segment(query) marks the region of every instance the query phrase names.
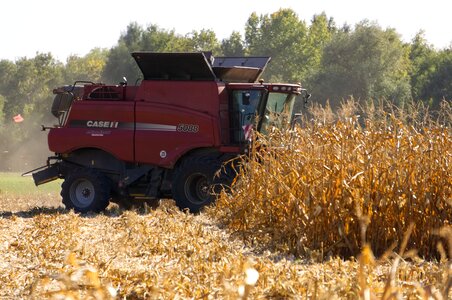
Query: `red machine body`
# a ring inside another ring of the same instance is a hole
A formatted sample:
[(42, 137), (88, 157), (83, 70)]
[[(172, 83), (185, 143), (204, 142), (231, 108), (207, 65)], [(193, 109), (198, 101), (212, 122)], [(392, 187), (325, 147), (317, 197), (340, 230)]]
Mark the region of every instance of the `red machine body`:
[[(138, 52), (132, 54), (143, 74), (143, 78), (137, 86), (130, 86), (125, 82), (115, 85), (98, 84), (90, 82), (80, 82), (53, 90), (56, 95), (51, 111), (59, 120), (59, 124), (49, 129), (48, 139), (49, 149), (57, 155), (48, 158), (48, 165), (32, 175), (37, 185), (59, 178), (63, 178), (62, 192), (63, 204), (80, 212), (103, 210), (109, 202), (132, 203), (138, 199), (145, 200), (173, 197), (180, 208), (187, 208), (195, 212), (214, 200), (211, 190), (214, 185), (226, 185), (234, 175), (231, 168), (222, 168), (223, 163), (244, 152), (249, 142), (249, 132), (251, 128), (264, 132), (270, 126), (287, 127), (292, 117), (293, 104), (297, 95), (309, 96), (299, 84), (270, 84), (256, 81), (270, 59), (266, 57), (216, 58), (204, 53), (162, 53)], [(224, 170), (218, 179), (213, 178), (220, 169)]]
[[(117, 91), (118, 95), (135, 95), (131, 100), (126, 97), (111, 101), (100, 100), (90, 101), (74, 101), (64, 127), (51, 129), (48, 136), (49, 150), (58, 153), (69, 153), (82, 148), (97, 148), (112, 154), (118, 159), (128, 162), (135, 162), (153, 164), (169, 168), (173, 167), (179, 158), (190, 150), (199, 148), (214, 147), (222, 146), (219, 109), (219, 90), (224, 89), (224, 85), (219, 87), (216, 82), (181, 82), (176, 84), (170, 81), (150, 81), (142, 83), (139, 87), (120, 86), (109, 89)], [(98, 89), (105, 89), (105, 86), (98, 86)], [(185, 95), (181, 97), (182, 90)]]

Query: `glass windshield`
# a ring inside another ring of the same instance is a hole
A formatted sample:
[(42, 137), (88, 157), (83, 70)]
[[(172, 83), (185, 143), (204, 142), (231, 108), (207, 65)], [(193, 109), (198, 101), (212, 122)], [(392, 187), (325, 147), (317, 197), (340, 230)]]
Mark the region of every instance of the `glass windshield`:
[(273, 92), (269, 94), (268, 99), (264, 114), (264, 118), (262, 119), (261, 132), (265, 134), (272, 127), (276, 127), (280, 129), (289, 128), (291, 119), (296, 95), (292, 94), (280, 93)]
[(260, 101), (261, 100), (263, 91), (261, 90), (235, 90), (232, 95), (233, 99), (232, 100), (233, 111), (232, 115), (233, 133), (232, 132), (234, 141), (238, 142), (242, 142), (249, 139), (251, 134), (252, 128), (256, 121), (256, 117)]

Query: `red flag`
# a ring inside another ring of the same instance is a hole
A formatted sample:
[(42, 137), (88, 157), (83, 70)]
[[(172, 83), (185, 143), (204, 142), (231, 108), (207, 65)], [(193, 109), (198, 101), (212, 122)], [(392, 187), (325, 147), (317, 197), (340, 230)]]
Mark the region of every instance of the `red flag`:
[(19, 114), (13, 117), (14, 122), (19, 123), (25, 120), (24, 119), (21, 115), (22, 114)]

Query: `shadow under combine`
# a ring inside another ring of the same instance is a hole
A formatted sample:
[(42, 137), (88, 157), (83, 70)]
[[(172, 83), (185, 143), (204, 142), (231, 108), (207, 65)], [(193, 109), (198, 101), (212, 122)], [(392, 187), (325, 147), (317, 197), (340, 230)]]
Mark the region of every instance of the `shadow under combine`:
[[(14, 217), (27, 218), (31, 218), (35, 217), (39, 215), (62, 215), (71, 213), (74, 210), (68, 210), (62, 206), (57, 207), (34, 207), (27, 209), (16, 211), (0, 211), (0, 218), (8, 219)], [(110, 217), (119, 217), (124, 213), (128, 211), (133, 211), (141, 215), (145, 215), (150, 214), (161, 206), (158, 205), (148, 206), (149, 205), (133, 206), (126, 208), (116, 205), (118, 204), (111, 203), (109, 207), (103, 211), (98, 213), (91, 212), (87, 213), (75, 213), (80, 216), (86, 218), (92, 218), (97, 216), (102, 215)]]

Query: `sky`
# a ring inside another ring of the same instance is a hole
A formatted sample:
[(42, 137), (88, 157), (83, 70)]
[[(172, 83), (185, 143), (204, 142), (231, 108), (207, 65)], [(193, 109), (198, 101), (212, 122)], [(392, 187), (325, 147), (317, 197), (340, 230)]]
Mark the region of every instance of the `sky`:
[(172, 30), (184, 36), (194, 30), (210, 29), (215, 32), (219, 40), (226, 38), (234, 31), (243, 33), (247, 19), (255, 11), (258, 15), (270, 14), (282, 8), (292, 8), (300, 19), (309, 24), (314, 14), (326, 13), (328, 17), (332, 17), (338, 26), (345, 24), (353, 25), (365, 19), (376, 22), (383, 28), (395, 28), (404, 42), (410, 42), (417, 32), (424, 30), (427, 41), (439, 50), (452, 45), (452, 0), (432, 0), (428, 1), (410, 0), (280, 0), (276, 1), (264, 0), (228, 0), (218, 1), (194, 0), (186, 1), (163, 0), (159, 1), (143, 0), (79, 0), (75, 1), (41, 0), (4, 0), (0, 5), (0, 59), (16, 60), (23, 57), (32, 58), (37, 52), (44, 53), (51, 52), (58, 60), (65, 62), (69, 55), (84, 56), (95, 47), (108, 48), (115, 46), (121, 33), (125, 31), (129, 23), (135, 22), (144, 27), (153, 24), (158, 25), (160, 29)]

